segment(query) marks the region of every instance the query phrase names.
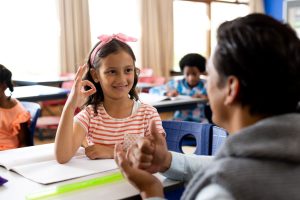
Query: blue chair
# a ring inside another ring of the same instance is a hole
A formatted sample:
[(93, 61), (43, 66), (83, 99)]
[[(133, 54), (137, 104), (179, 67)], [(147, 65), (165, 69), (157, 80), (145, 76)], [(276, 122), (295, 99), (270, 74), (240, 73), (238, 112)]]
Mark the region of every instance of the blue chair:
[[(195, 150), (194, 154), (203, 155), (209, 155), (210, 151), (210, 147), (211, 143), (210, 142), (211, 132), (213, 125), (206, 123), (201, 123), (186, 121), (170, 121), (164, 120), (166, 121), (162, 121), (162, 125), (166, 133), (166, 138), (168, 150), (183, 153), (182, 147), (183, 145), (194, 146), (194, 141), (190, 141), (191, 135), (196, 141)], [(183, 186), (174, 190), (166, 192), (165, 193), (166, 198), (172, 200), (179, 200), (185, 188)]]
[[(166, 138), (168, 150), (183, 153), (182, 146), (187, 144), (189, 145), (193, 145), (193, 142), (186, 140), (192, 136), (196, 141), (195, 150), (194, 154), (201, 155), (214, 155), (221, 145), (225, 140), (227, 136), (227, 132), (223, 129), (219, 127), (209, 123), (201, 123), (186, 121), (170, 121), (164, 120), (166, 121), (162, 121), (162, 125), (166, 133)], [(165, 192), (166, 198), (172, 200), (179, 200), (184, 190), (184, 187), (181, 187), (174, 190)]]
[(185, 138), (187, 138), (191, 136), (195, 138), (196, 142), (196, 148), (194, 153), (198, 155), (209, 155), (210, 151), (210, 135), (213, 125), (208, 123), (201, 123), (186, 121), (170, 121), (164, 120), (166, 121), (162, 121), (162, 125), (166, 133), (166, 139), (169, 151), (173, 151), (183, 153), (182, 149), (182, 145), (185, 141)]
[(212, 134), (211, 143), (211, 149), (210, 147), (211, 151), (210, 154), (213, 155), (215, 155), (217, 151), (218, 151), (220, 147), (224, 142), (228, 136), (228, 134), (225, 129), (221, 128), (217, 126), (213, 126), (212, 129), (212, 131), (211, 136)]
[(22, 105), (26, 108), (25, 109), (29, 111), (31, 115), (31, 121), (29, 129), (30, 134), (28, 140), (27, 145), (29, 146), (33, 146), (34, 144), (34, 134), (37, 121), (37, 120), (41, 113), (41, 108), (39, 104), (34, 102), (31, 102), (21, 101)]

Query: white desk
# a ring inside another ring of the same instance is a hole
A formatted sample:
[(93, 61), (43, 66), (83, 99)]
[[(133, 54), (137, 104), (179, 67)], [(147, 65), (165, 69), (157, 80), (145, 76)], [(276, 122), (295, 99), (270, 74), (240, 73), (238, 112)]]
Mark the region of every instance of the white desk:
[(194, 99), (190, 99), (166, 100), (162, 101), (153, 103), (151, 103), (152, 106), (156, 108), (158, 112), (167, 112), (179, 110), (189, 109), (193, 109), (197, 107), (198, 103), (207, 103), (207, 100), (205, 99), (193, 98)]
[(74, 75), (66, 76), (52, 76), (54, 75), (48, 76), (29, 76), (27, 75), (23, 76), (19, 76), (13, 77), (13, 82), (18, 86), (38, 85), (59, 86), (64, 82), (74, 80), (75, 74)]
[[(16, 98), (21, 101), (40, 101), (56, 99), (65, 99), (69, 93), (70, 91), (69, 89), (65, 89), (56, 87), (39, 85), (32, 85), (28, 86), (20, 86), (14, 87), (14, 90), (11, 97)], [(8, 89), (5, 91), (6, 95), (10, 95), (10, 91)]]
[(208, 102), (208, 99), (194, 98), (187, 96), (181, 96), (173, 98), (170, 99), (169, 97), (156, 95), (147, 93), (140, 93), (139, 95), (140, 101), (151, 105), (156, 108), (158, 112), (168, 112), (172, 111), (188, 109), (192, 109), (196, 108), (199, 103), (203, 103), (204, 104)]
[[(48, 185), (43, 185), (29, 180), (16, 173), (12, 172), (0, 167), (0, 176), (9, 180), (2, 186), (0, 186), (0, 199), (9, 199), (18, 200), (25, 199), (26, 195), (46, 190), (55, 188), (55, 186), (87, 180), (92, 178), (96, 178), (100, 174), (110, 174), (117, 171), (105, 172), (84, 177), (71, 180)], [(103, 199), (107, 200), (112, 199), (139, 199), (139, 192), (131, 185), (124, 179), (118, 182), (108, 184), (99, 186), (92, 187), (76, 191), (67, 193), (55, 197), (50, 199), (78, 200), (89, 199), (89, 200), (96, 199)], [(176, 181), (170, 180), (158, 174), (157, 176), (163, 183), (167, 192), (181, 186), (181, 184)]]
[[(82, 177), (46, 185), (41, 184), (30, 180), (14, 172), (6, 170), (4, 167), (0, 167), (0, 176), (8, 180), (9, 181), (0, 187), (0, 199), (12, 199), (14, 200), (25, 199), (26, 196), (42, 192), (48, 190), (55, 190), (57, 186), (65, 185), (71, 183), (75, 183), (107, 175), (117, 172), (119, 171), (116, 169)], [(50, 199), (68, 199), (72, 200), (93, 199), (135, 199), (139, 198), (139, 192), (131, 185), (124, 179), (123, 180), (102, 185), (95, 186), (62, 194)], [(51, 144), (44, 144), (46, 145), (41, 145), (25, 148), (16, 149), (16, 151), (10, 153), (10, 155), (22, 155), (25, 159), (24, 152), (26, 153), (37, 150), (41, 150), (35, 156), (42, 158), (45, 154), (45, 161), (52, 160), (52, 148)], [(182, 183), (168, 179), (158, 174), (155, 175), (163, 182), (163, 184), (165, 187), (166, 191), (174, 190), (182, 185)], [(29, 170), (27, 170), (26, 173), (28, 177)], [(11, 161), (10, 157), (6, 163)], [(3, 150), (0, 154), (5, 153)], [(15, 156), (14, 156), (16, 160), (19, 159)], [(6, 158), (3, 155), (2, 158)]]

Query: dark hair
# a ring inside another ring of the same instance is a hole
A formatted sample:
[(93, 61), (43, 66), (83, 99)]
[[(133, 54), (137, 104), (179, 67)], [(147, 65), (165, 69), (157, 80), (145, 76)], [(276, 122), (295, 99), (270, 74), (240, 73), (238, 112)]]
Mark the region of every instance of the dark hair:
[[(89, 58), (87, 64), (89, 69), (93, 68), (97, 69), (102, 66), (101, 65), (101, 60), (111, 54), (114, 54), (123, 51), (127, 52), (132, 58), (135, 63), (136, 59), (135, 56), (130, 46), (125, 43), (120, 41), (116, 39), (112, 39), (112, 40), (103, 46), (96, 54), (93, 63), (91, 63), (91, 55), (94, 49), (99, 45), (101, 41), (96, 44), (91, 51), (89, 55)], [(88, 105), (93, 104), (94, 106), (94, 110), (97, 114), (97, 107), (100, 102), (103, 102), (104, 98), (103, 91), (99, 83), (95, 83), (89, 71), (84, 79), (88, 80), (93, 83), (97, 90), (97, 92), (89, 97), (85, 105)], [(138, 75), (139, 71), (135, 66), (134, 81), (133, 86), (129, 92), (130, 98), (131, 99), (139, 100), (138, 95), (136, 91), (136, 87), (138, 80)]]
[(186, 55), (180, 60), (179, 64), (181, 71), (183, 71), (185, 67), (197, 67), (201, 73), (205, 72), (206, 70), (205, 63), (206, 65), (206, 59), (202, 56), (199, 54), (195, 53), (191, 53)]
[(266, 15), (260, 14), (251, 14), (231, 21), (225, 22), (218, 27), (217, 36), (218, 44), (214, 56), (213, 62), (220, 77), (219, 87), (221, 87), (228, 76), (233, 75), (237, 77), (241, 83), (238, 101), (244, 106), (249, 106), (251, 114), (268, 115), (274, 115), (295, 112), (299, 101), (300, 91), (300, 42), (294, 30), (288, 25), (280, 22)]
[[(3, 84), (3, 83), (6, 84), (6, 85), (12, 93), (14, 90), (12, 80), (12, 75), (11, 71), (1, 64), (0, 65), (0, 83)], [(12, 97), (10, 96), (7, 98), (9, 99)]]

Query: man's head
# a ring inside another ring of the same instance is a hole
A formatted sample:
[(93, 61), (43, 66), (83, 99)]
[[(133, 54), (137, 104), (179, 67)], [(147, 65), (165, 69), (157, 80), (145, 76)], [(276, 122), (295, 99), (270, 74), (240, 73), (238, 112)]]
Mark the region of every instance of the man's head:
[(205, 73), (206, 68), (205, 70), (206, 59), (202, 56), (199, 54), (193, 53), (191, 53), (186, 55), (180, 60), (179, 64), (180, 68), (183, 73), (185, 78), (190, 86), (193, 87), (197, 85), (200, 79), (200, 75), (204, 73)]
[[(287, 113), (295, 111), (300, 98), (300, 42), (295, 32), (287, 25), (283, 24), (268, 16), (261, 14), (252, 14), (226, 22), (220, 25), (217, 34), (218, 43), (213, 57), (209, 71), (215, 70), (217, 80), (213, 80), (210, 76), (208, 83), (208, 91), (214, 115), (213, 119), (217, 121), (225, 121), (231, 111), (221, 113), (226, 106), (221, 107), (216, 105), (230, 105), (233, 103), (238, 104), (243, 108), (247, 108), (250, 115), (257, 116), (269, 116)], [(215, 88), (210, 86), (214, 85), (213, 81), (216, 81)]]

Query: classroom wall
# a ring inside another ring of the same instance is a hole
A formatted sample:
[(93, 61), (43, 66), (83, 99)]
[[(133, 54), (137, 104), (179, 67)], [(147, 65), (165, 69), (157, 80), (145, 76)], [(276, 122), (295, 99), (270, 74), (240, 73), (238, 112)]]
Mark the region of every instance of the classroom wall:
[(280, 21), (282, 21), (284, 20), (283, 11), (283, 6), (284, 0), (264, 0), (265, 12), (266, 14), (275, 18)]

